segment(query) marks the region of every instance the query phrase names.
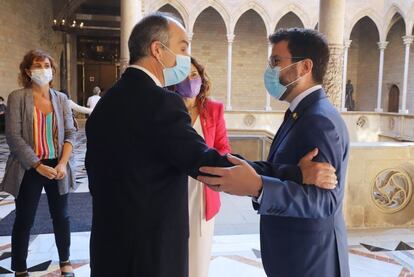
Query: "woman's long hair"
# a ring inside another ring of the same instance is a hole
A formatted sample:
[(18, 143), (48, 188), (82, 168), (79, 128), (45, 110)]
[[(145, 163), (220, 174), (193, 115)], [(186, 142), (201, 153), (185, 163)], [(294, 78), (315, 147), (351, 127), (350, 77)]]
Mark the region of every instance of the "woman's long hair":
[(205, 116), (205, 108), (206, 102), (210, 94), (211, 84), (211, 83), (210, 79), (205, 70), (205, 67), (200, 64), (195, 58), (191, 57), (191, 61), (192, 65), (194, 65), (197, 70), (199, 75), (200, 75), (202, 83), (201, 85), (200, 92), (197, 96), (195, 102), (197, 108), (200, 114), (200, 115)]

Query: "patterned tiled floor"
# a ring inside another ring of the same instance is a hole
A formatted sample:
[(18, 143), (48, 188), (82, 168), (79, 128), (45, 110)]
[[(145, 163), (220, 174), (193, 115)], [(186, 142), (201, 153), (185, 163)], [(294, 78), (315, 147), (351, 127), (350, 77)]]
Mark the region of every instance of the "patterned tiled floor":
[[(258, 218), (251, 209), (250, 201), (245, 199), (223, 195), (222, 200), (223, 204), (221, 212), (216, 221), (216, 232), (213, 240), (212, 257), (210, 265), (209, 277), (266, 277), (261, 262), (259, 236), (257, 232), (258, 228), (257, 224)], [(367, 230), (349, 231), (349, 250), (351, 277), (414, 277), (414, 229), (387, 229), (383, 230)], [(28, 265), (32, 270), (32, 276), (59, 276), (57, 251), (55, 245), (53, 234), (32, 235), (30, 243)], [(89, 232), (72, 233), (71, 259), (75, 269), (76, 276), (89, 276)], [(77, 192), (88, 192), (87, 181), (84, 166), (85, 138), (84, 133), (80, 131), (78, 139), (79, 142), (75, 150), (75, 158), (77, 166), (77, 181), (81, 184)], [(13, 276), (10, 271), (10, 236), (2, 236), (0, 240), (0, 276)], [(14, 210), (14, 203), (12, 197), (0, 192), (0, 220)], [(4, 137), (0, 134), (0, 179), (3, 175), (5, 163), (8, 153), (8, 149)]]

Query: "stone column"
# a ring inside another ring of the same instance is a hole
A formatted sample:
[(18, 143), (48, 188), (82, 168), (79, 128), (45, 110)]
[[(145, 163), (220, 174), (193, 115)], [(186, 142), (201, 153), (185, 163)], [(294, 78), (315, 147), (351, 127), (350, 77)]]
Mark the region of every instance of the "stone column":
[(345, 0), (320, 0), (319, 23), (319, 31), (326, 35), (328, 40), (330, 51), (330, 58), (326, 74), (324, 80), (324, 86), (330, 99), (335, 106), (339, 108), (341, 104), (341, 99), (343, 71), (343, 58), (344, 48), (343, 44), (344, 32), (345, 10)]
[(78, 74), (77, 67), (77, 39), (75, 34), (70, 34), (68, 38), (68, 55), (67, 53), (68, 59), (67, 65), (68, 67), (68, 90), (72, 100), (76, 102), (77, 102), (78, 86), (77, 78)]
[(346, 96), (346, 90), (347, 76), (348, 58), (349, 48), (352, 42), (352, 40), (346, 40), (344, 44), (344, 52), (343, 69), (343, 73), (342, 92), (341, 107), (341, 111), (347, 111), (346, 104), (345, 106)]
[(142, 5), (141, 0), (121, 0), (121, 25), (120, 46), (121, 50), (120, 61), (121, 66), (120, 67), (120, 71), (123, 72), (129, 64), (129, 57), (128, 40), (131, 32), (136, 23), (142, 18)]
[(375, 112), (383, 112), (383, 109), (381, 108), (382, 96), (383, 73), (384, 63), (384, 52), (388, 44), (388, 42), (387, 41), (377, 42), (380, 52), (380, 61), (379, 65), (378, 84), (377, 103), (377, 108), (376, 106)]
[(63, 47), (62, 52), (60, 58), (60, 88), (66, 90), (68, 89), (68, 68), (67, 64), (68, 58), (68, 36), (69, 36), (66, 32), (62, 32)]
[(228, 49), (227, 68), (227, 99), (226, 110), (232, 110), (231, 102), (232, 84), (232, 48), (234, 40), (235, 35), (233, 34), (227, 34), (228, 44)]
[[(270, 94), (266, 92), (266, 102), (265, 111), (270, 111), (272, 110), (271, 103), (271, 98)], [(269, 58), (272, 54), (272, 45), (269, 41), (268, 48), (268, 56)]]
[(192, 39), (194, 34), (192, 33), (194, 32), (187, 32), (188, 39), (190, 44), (189, 45), (188, 52), (191, 56), (192, 44)]
[(406, 107), (407, 95), (408, 77), (409, 65), (410, 51), (410, 47), (414, 39), (414, 36), (404, 36), (403, 38), (403, 42), (405, 46), (405, 54), (404, 71), (403, 88), (402, 97), (401, 108), (398, 113), (404, 114), (408, 114), (408, 111)]

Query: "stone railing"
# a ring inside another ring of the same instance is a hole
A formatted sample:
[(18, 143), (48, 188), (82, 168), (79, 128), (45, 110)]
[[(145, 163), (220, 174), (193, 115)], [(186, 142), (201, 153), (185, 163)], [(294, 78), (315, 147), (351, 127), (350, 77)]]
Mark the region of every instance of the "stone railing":
[(393, 227), (414, 227), (414, 201), (412, 197), (414, 178), (414, 143), (386, 142), (378, 142), (376, 143), (352, 143), (348, 168), (347, 181), (344, 203), (344, 211), (347, 227), (354, 228)]
[[(344, 214), (348, 228), (414, 227), (414, 200), (412, 196), (414, 188), (414, 143), (401, 141), (408, 140), (414, 140), (414, 116), (393, 114), (387, 114), (346, 112), (342, 114), (348, 126), (351, 139), (351, 146), (346, 185), (344, 204)], [(274, 133), (282, 122), (283, 112), (242, 112), (232, 111), (225, 114), (231, 144), (234, 152), (241, 154), (249, 159), (258, 160), (266, 159)]]
[[(346, 182), (346, 186), (343, 211), (348, 228), (372, 228), (395, 227), (414, 227), (414, 200), (412, 196), (414, 187), (414, 143), (400, 142), (352, 142), (351, 147)], [(229, 132), (230, 142), (233, 152), (240, 154), (250, 160), (266, 160), (271, 143), (270, 132), (252, 132), (246, 133), (239, 130), (238, 132)]]
[[(344, 112), (342, 115), (348, 127), (351, 141), (356, 142), (398, 141), (414, 141), (414, 115), (405, 115), (389, 113), (361, 112)], [(282, 122), (284, 113), (275, 111), (270, 112), (260, 111), (227, 111), (225, 114), (226, 122), (228, 130), (237, 132), (246, 131), (248, 132), (263, 131), (273, 135)]]

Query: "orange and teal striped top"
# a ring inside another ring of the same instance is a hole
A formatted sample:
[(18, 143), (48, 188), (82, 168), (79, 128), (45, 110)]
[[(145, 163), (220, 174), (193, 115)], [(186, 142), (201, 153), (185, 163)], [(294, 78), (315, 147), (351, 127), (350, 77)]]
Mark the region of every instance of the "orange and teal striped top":
[(57, 150), (57, 131), (54, 113), (52, 112), (46, 115), (39, 110), (35, 105), (34, 110), (33, 132), (34, 134), (34, 147), (35, 153), (39, 159), (54, 159), (58, 157)]

